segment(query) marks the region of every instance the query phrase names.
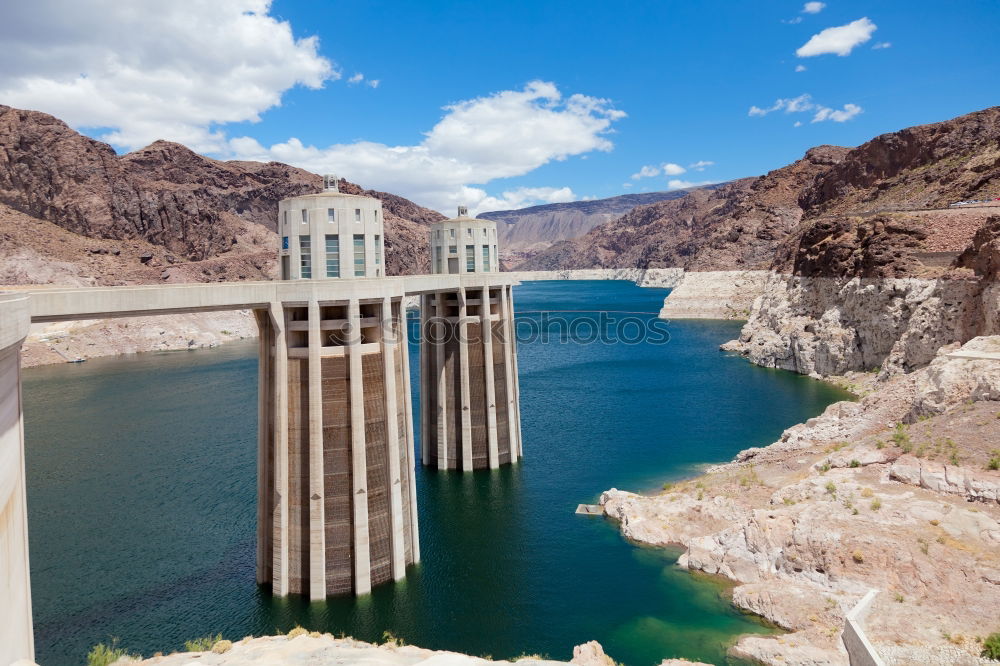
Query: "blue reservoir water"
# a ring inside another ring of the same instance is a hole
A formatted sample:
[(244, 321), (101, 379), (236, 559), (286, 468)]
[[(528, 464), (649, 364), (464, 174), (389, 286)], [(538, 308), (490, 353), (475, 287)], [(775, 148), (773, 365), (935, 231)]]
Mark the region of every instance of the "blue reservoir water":
[[(422, 560), (402, 582), (377, 588), (370, 597), (333, 599), (325, 603), (273, 598), (255, 584), (256, 346), (252, 343), (196, 352), (150, 354), (31, 369), (24, 371), (31, 570), (38, 661), (47, 666), (81, 663), (90, 646), (115, 636), (123, 646), (145, 655), (179, 649), (186, 639), (220, 632), (229, 639), (285, 631), (296, 625), (378, 641), (387, 630), (413, 644), (503, 658), (534, 652), (568, 660), (573, 646), (595, 638), (620, 663), (645, 666), (672, 655), (724, 665), (726, 649), (740, 634), (770, 630), (729, 606), (724, 585), (674, 568), (677, 553), (631, 545), (605, 520), (574, 515), (574, 508), (612, 487), (644, 491), (693, 472), (700, 463), (726, 460), (742, 448), (771, 442), (789, 425), (804, 420), (845, 395), (824, 384), (789, 373), (759, 368), (716, 348), (739, 333), (739, 323), (687, 321), (668, 324), (669, 343), (563, 341), (555, 322), (548, 340), (526, 340), (518, 347), (525, 460), (497, 471), (468, 474), (417, 469)], [(599, 316), (581, 311), (640, 312), (639, 323), (653, 319), (667, 290), (641, 289), (627, 282), (540, 282), (517, 287), (514, 295), (524, 337), (545, 310), (568, 323)], [(413, 372), (417, 373), (417, 348), (411, 347)]]

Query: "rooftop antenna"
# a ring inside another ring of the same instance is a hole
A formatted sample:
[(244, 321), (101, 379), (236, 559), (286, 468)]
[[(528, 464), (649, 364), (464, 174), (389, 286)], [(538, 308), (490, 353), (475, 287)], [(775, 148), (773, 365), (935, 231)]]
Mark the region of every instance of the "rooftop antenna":
[(323, 177), (323, 190), (326, 192), (339, 192), (339, 180), (335, 174), (325, 174)]
[(468, 208), (465, 206), (458, 206), (458, 217), (467, 217), (468, 215)]

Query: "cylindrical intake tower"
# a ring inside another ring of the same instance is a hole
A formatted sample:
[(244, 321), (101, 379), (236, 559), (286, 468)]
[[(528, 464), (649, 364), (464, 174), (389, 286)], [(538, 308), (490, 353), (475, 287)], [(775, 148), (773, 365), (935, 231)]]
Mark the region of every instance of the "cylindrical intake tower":
[[(332, 595), (369, 593), (373, 585), (403, 578), (406, 566), (420, 560), (414, 480), (413, 435), (402, 279), (332, 281), (314, 271), (300, 255), (282, 250), (282, 257), (293, 257), (289, 272), (295, 280), (268, 309), (254, 310), (260, 332), (258, 491), (258, 583), (271, 585), (274, 595), (305, 594), (315, 600)], [(339, 235), (381, 239), (380, 203), (371, 199), (332, 192), (281, 201), (280, 227), (285, 238), (337, 238), (327, 225), (340, 225)], [(313, 266), (331, 266), (329, 245), (321, 254), (314, 245), (309, 250)], [(341, 219), (341, 204), (349, 204), (351, 215), (360, 210), (361, 222)], [(365, 260), (370, 278), (384, 264)], [(301, 224), (301, 233), (286, 232), (285, 213), (290, 227)], [(369, 260), (381, 244), (364, 248)], [(324, 213), (319, 221), (313, 218), (314, 210)], [(326, 210), (336, 211), (327, 221)]]
[(431, 225), (432, 273), (463, 273), (458, 290), (439, 291), (421, 296), (421, 455), (423, 464), (441, 469), (455, 468), (465, 470), (492, 468), (515, 461), (522, 456), (511, 284), (498, 273), (496, 227), (493, 221), (469, 218), (464, 207), (460, 207), (458, 217)]

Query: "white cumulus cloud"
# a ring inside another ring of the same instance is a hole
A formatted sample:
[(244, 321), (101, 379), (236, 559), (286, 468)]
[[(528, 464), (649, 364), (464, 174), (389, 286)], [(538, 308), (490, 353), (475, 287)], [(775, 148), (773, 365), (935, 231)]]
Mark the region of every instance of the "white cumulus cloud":
[(561, 200), (573, 194), (566, 188), (527, 188), (506, 192), (500, 197), (491, 197), (480, 186), (493, 180), (524, 175), (545, 164), (596, 151), (610, 151), (613, 145), (606, 136), (615, 121), (625, 117), (625, 113), (614, 108), (608, 100), (576, 94), (564, 98), (553, 82), (533, 81), (520, 90), (508, 90), (447, 105), (442, 119), (415, 145), (389, 145), (368, 140), (320, 147), (309, 145), (294, 137), (266, 148), (249, 136), (230, 140), (230, 154), (241, 159), (277, 160), (318, 172), (332, 172), (373, 188), (397, 193), (447, 213), (457, 205), (467, 205), (472, 212), (498, 206), (511, 207), (516, 200), (524, 205)]
[(5, 55), (0, 72), (0, 98), (5, 104), (48, 112), (79, 128), (110, 128), (100, 138), (131, 150), (160, 138), (180, 141), (199, 151), (218, 151), (226, 145), (219, 124), (259, 120), (261, 113), (280, 104), (283, 92), (299, 84), (314, 89), (340, 76), (334, 64), (319, 53), (317, 37), (295, 37), (290, 24), (269, 15), (271, 0), (175, 0), (169, 2), (97, 0), (81, 3), (50, 0), (4, 3), (0, 11), (0, 47)]
[(805, 3), (802, 10), (803, 13), (816, 14), (822, 11), (826, 7), (826, 3), (815, 1), (811, 1)]
[(857, 46), (870, 40), (873, 32), (878, 28), (867, 16), (845, 25), (827, 28), (814, 35), (802, 46), (796, 52), (797, 57), (809, 57), (827, 54), (835, 54), (841, 56), (846, 56)]
[(644, 165), (639, 171), (631, 175), (632, 180), (636, 180), (658, 176), (661, 172), (659, 167)]
[(356, 84), (364, 80), (364, 74), (360, 73), (356, 73), (347, 79), (347, 82), (351, 84)]
[(807, 70), (806, 66), (800, 64), (796, 66), (794, 71), (798, 73), (798, 72), (802, 72)]
[(856, 116), (862, 112), (862, 107), (849, 103), (844, 105), (843, 110), (837, 110), (826, 107), (817, 107), (817, 110), (811, 122), (815, 123), (830, 120), (836, 122), (845, 122)]
[(873, 45), (872, 48), (873, 50), (886, 49), (892, 46), (892, 42), (880, 42)]
[[(772, 106), (765, 108), (751, 106), (748, 113), (749, 116), (761, 117), (776, 111), (782, 111), (787, 114), (813, 112), (812, 123), (824, 121), (846, 122), (864, 111), (861, 107), (852, 103), (846, 103), (840, 111), (814, 102), (810, 94), (803, 94), (794, 98), (779, 98)], [(798, 120), (794, 126), (798, 127), (802, 124)]]
[(658, 166), (654, 166), (646, 165), (641, 167), (640, 171), (631, 175), (632, 180), (636, 180), (664, 175), (668, 176), (675, 175), (679, 175), (685, 173), (686, 169), (678, 164), (672, 163), (664, 163)]
[(714, 165), (715, 163), (712, 161), (700, 160), (689, 165), (689, 168), (698, 171), (702, 171), (706, 168)]

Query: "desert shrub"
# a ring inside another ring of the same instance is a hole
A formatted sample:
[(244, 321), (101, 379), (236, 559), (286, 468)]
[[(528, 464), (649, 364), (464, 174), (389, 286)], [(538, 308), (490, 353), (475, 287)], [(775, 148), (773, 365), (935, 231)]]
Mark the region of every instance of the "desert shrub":
[(191, 640), (185, 641), (184, 646), (186, 652), (200, 652), (212, 650), (212, 649), (216, 643), (222, 640), (222, 634), (218, 634), (214, 636), (208, 636), (196, 638)]
[(827, 493), (832, 495), (836, 494), (836, 485), (831, 481), (825, 485), (825, 488)]
[(857, 468), (861, 466), (861, 462), (856, 459), (852, 459), (849, 464), (850, 469), (851, 468)]
[(873, 511), (878, 511), (882, 507), (882, 503), (880, 499), (878, 498), (874, 498), (870, 506)]
[(852, 558), (855, 563), (863, 563), (864, 559), (863, 553), (859, 549), (855, 549), (852, 554)]
[(1000, 449), (996, 449), (991, 451), (987, 465), (987, 470), (1000, 470)]
[(988, 659), (1000, 661), (1000, 632), (996, 632), (990, 635), (984, 640), (981, 656)]
[(118, 647), (118, 638), (112, 638), (110, 645), (104, 643), (100, 643), (91, 648), (87, 656), (87, 666), (107, 666), (121, 658), (127, 656), (132, 656), (123, 648)]
[(873, 493), (872, 489), (868, 488), (864, 488), (861, 492), (861, 496), (865, 498), (869, 498), (873, 496), (874, 493)]
[(289, 639), (293, 639), (299, 636), (308, 635), (308, 630), (304, 628), (299, 625), (297, 625), (286, 634)]
[(214, 644), (212, 648), (212, 652), (216, 654), (223, 654), (231, 649), (233, 645), (232, 641), (224, 639), (218, 641)]
[(405, 641), (401, 638), (397, 636), (390, 630), (384, 630), (382, 637), (384, 643), (389, 644), (395, 646), (401, 646), (405, 645)]

